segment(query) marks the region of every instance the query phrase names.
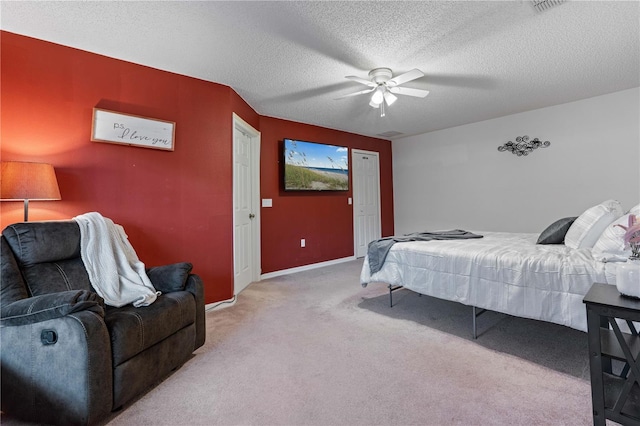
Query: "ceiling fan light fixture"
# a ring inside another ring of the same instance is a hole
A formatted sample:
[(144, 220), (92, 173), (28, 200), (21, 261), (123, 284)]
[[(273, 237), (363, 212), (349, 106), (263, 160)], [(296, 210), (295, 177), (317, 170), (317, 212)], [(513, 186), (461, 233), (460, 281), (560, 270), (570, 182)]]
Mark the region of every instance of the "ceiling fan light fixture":
[(397, 96), (396, 96), (391, 93), (387, 91), (385, 91), (384, 95), (384, 99), (388, 106), (390, 106), (398, 99)]
[(384, 101), (384, 97), (383, 92), (384, 94), (384, 89), (382, 86), (378, 86), (371, 98), (371, 103), (373, 103), (377, 105), (379, 105)]
[[(427, 90), (413, 88), (399, 87), (403, 84), (415, 80), (424, 76), (424, 73), (418, 69), (413, 69), (394, 77), (390, 68), (376, 68), (369, 72), (369, 80), (354, 76), (346, 76), (346, 78), (355, 82), (365, 85), (369, 89), (364, 89), (357, 92), (344, 95), (337, 99), (373, 92), (370, 98), (369, 106), (378, 109), (381, 117), (385, 117), (386, 113), (386, 107), (390, 106), (395, 103), (398, 98), (396, 95), (404, 95), (423, 98), (429, 93)], [(561, 0), (551, 0), (555, 2)]]

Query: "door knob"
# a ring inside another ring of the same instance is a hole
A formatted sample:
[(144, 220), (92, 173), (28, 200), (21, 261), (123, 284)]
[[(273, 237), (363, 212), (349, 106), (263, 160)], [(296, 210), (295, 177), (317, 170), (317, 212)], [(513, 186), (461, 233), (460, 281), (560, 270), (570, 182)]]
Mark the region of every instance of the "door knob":
[(256, 216), (252, 213), (250, 213), (249, 216), (250, 219), (252, 219)]

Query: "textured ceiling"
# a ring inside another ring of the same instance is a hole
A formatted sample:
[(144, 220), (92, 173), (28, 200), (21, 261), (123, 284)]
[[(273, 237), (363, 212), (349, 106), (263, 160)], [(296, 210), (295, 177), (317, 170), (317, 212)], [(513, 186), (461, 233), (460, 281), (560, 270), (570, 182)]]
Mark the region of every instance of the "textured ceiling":
[[(297, 121), (372, 136), (398, 131), (404, 137), (640, 86), (640, 3), (636, 1), (569, 1), (539, 14), (528, 1), (487, 1), (360, 2), (350, 1), (312, 2), (83, 2), (0, 2), (0, 29), (230, 86), (261, 115)], [(417, 67), (427, 75), (404, 85), (431, 91), (425, 99), (402, 97), (382, 116), (368, 105), (368, 94), (339, 100), (334, 98), (366, 88), (343, 77), (352, 74), (366, 79), (370, 68), (390, 67), (396, 75)]]

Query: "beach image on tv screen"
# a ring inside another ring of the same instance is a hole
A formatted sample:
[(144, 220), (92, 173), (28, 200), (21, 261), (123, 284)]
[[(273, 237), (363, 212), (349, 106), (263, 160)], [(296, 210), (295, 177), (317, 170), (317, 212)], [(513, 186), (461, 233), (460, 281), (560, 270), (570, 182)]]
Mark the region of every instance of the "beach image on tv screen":
[(349, 176), (348, 165), (348, 148), (344, 147), (294, 140), (284, 139), (284, 148), (285, 169), (284, 173), (285, 183), (285, 190), (348, 190), (348, 180)]

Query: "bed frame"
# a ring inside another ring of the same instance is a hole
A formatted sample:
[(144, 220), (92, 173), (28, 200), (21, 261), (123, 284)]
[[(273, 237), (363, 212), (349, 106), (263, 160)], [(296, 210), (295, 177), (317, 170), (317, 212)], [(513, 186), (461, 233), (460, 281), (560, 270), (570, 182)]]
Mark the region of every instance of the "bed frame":
[(360, 283), (364, 288), (370, 283), (381, 283), (388, 287), (389, 295), (389, 306), (394, 307), (393, 293), (402, 288), (418, 293), (471, 306), (471, 333), (474, 339), (478, 339), (478, 318), (488, 310), (514, 316), (550, 322), (586, 332), (586, 312), (583, 302), (583, 297), (594, 282), (615, 284), (616, 262), (604, 263), (595, 259), (587, 249), (574, 249), (561, 245), (541, 245), (536, 243), (538, 234), (485, 232), (483, 238), (460, 241), (420, 241), (398, 242), (390, 248), (382, 266), (372, 272), (366, 256), (360, 276)]
[[(479, 308), (479, 309), (472, 305), (472, 335), (474, 340), (477, 339), (477, 318), (486, 312), (487, 312), (487, 309)], [(389, 299), (390, 307), (393, 307), (393, 292), (400, 289), (403, 289), (404, 287), (399, 285), (393, 286), (395, 285), (388, 284), (389, 294)], [(420, 293), (416, 293), (421, 297), (423, 295)]]

